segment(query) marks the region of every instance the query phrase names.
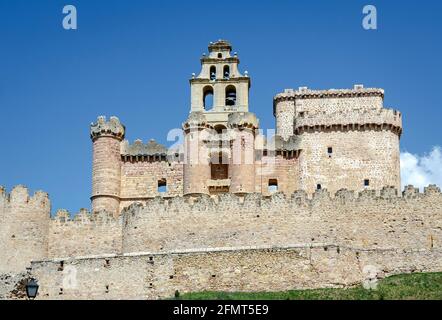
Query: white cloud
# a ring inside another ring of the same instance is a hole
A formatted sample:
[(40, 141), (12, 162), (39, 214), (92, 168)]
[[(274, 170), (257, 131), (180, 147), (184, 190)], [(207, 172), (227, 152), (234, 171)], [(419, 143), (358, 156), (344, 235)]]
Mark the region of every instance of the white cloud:
[(401, 153), (401, 170), (402, 186), (413, 185), (422, 189), (430, 184), (435, 184), (442, 187), (442, 148), (439, 146), (435, 146), (429, 154), (419, 155), (413, 154), (406, 152)]

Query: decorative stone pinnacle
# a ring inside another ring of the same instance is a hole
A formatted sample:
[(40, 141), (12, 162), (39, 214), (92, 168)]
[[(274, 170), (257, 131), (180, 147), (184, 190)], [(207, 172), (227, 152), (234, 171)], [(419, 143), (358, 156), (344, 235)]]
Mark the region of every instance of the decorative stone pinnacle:
[(124, 138), (125, 132), (125, 128), (117, 117), (113, 116), (107, 121), (105, 116), (99, 116), (96, 123), (92, 123), (90, 129), (91, 139), (95, 139), (104, 136), (110, 136), (115, 137), (121, 140), (125, 139)]

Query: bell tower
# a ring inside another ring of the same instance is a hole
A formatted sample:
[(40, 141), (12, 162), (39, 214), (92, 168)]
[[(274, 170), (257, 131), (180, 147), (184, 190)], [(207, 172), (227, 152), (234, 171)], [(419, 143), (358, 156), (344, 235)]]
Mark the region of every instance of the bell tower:
[(203, 112), (206, 116), (208, 123), (213, 126), (222, 125), (227, 129), (228, 115), (233, 112), (248, 112), (249, 106), (249, 91), (251, 83), (247, 73), (241, 74), (238, 68), (240, 62), (237, 53), (232, 54), (232, 47), (230, 43), (224, 40), (220, 40), (210, 43), (208, 56), (204, 54), (201, 60), (201, 72), (196, 77), (195, 73), (190, 81), (191, 89), (191, 112)]
[[(245, 193), (254, 192), (255, 173), (254, 168), (254, 130), (259, 126), (255, 115), (249, 112), (249, 90), (252, 83), (246, 71), (242, 75), (238, 69), (239, 59), (236, 53), (232, 54), (232, 47), (230, 43), (224, 40), (209, 43), (209, 55), (204, 54), (201, 60), (201, 70), (198, 75), (193, 74), (190, 81), (191, 89), (191, 108), (189, 117), (183, 125), (185, 136), (184, 190), (184, 194), (212, 194), (228, 192)], [(235, 151), (234, 156), (231, 151)]]

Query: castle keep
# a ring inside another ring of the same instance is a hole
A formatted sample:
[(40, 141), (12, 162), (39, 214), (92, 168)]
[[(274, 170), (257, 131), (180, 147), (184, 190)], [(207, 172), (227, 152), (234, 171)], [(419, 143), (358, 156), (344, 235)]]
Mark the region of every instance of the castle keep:
[(259, 120), (249, 109), (250, 78), (247, 72), (241, 73), (238, 68), (239, 60), (228, 42), (220, 40), (209, 45), (209, 55), (201, 57), (201, 72), (190, 79), (191, 94), (190, 113), (182, 125), (182, 144), (169, 149), (152, 140), (146, 143), (138, 140), (131, 144), (125, 140), (126, 127), (115, 117), (100, 117), (90, 128), (93, 150), (92, 210), (82, 209), (76, 216), (60, 209), (52, 218), (49, 196), (41, 191), (31, 196), (23, 185), (16, 187), (9, 193), (0, 186), (0, 299), (23, 299), (23, 281), (30, 277), (36, 278), (40, 285), (39, 299), (152, 299), (172, 297), (175, 291), (275, 291), (299, 288), (348, 287), (365, 281), (400, 273), (442, 271), (442, 194), (439, 187), (432, 185), (421, 191), (409, 185), (401, 193), (399, 143), (402, 130), (402, 119), (399, 111), (383, 108), (384, 91), (356, 85), (353, 89), (334, 90), (287, 89), (273, 98), (273, 111), (276, 121), (276, 133), (268, 134), (259, 128)]
[(276, 191), (289, 195), (299, 189), (311, 194), (318, 189), (326, 189), (333, 193), (343, 188), (358, 191), (367, 189), (378, 190), (385, 186), (400, 188), (400, 162), (399, 141), (402, 131), (402, 121), (400, 112), (383, 107), (384, 90), (378, 89), (365, 89), (360, 84), (349, 90), (333, 90), (321, 91), (304, 88), (297, 90), (288, 89), (274, 97), (273, 112), (276, 119), (276, 135), (268, 136), (259, 131), (259, 122), (255, 114), (249, 111), (249, 92), (251, 80), (247, 73), (242, 74), (238, 69), (239, 55), (231, 53), (231, 45), (225, 41), (218, 41), (209, 45), (209, 55), (201, 58), (201, 73), (190, 78), (191, 94), (190, 115), (183, 125), (184, 145), (178, 150), (170, 150), (152, 140), (145, 145), (139, 140), (132, 144), (124, 140), (125, 128), (115, 116), (108, 121), (102, 116), (90, 127), (93, 144), (93, 184), (92, 205), (93, 211), (105, 210), (118, 216), (122, 209), (135, 202), (144, 202), (157, 196), (170, 197), (192, 195), (216, 195), (222, 193), (246, 194), (257, 193), (268, 195)]

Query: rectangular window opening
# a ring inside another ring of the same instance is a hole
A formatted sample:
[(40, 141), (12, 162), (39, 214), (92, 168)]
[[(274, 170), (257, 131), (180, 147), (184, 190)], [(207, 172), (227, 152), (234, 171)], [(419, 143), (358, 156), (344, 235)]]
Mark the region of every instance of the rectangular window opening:
[(162, 179), (158, 181), (158, 192), (161, 193), (167, 193), (167, 181), (166, 179)]
[(369, 179), (365, 179), (364, 182), (364, 187), (369, 187), (370, 185), (370, 180)]
[(327, 150), (328, 156), (331, 157), (333, 153), (333, 148), (332, 147), (328, 147)]
[(268, 190), (270, 193), (274, 193), (278, 192), (278, 183), (277, 179), (270, 179), (269, 182), (268, 186)]

